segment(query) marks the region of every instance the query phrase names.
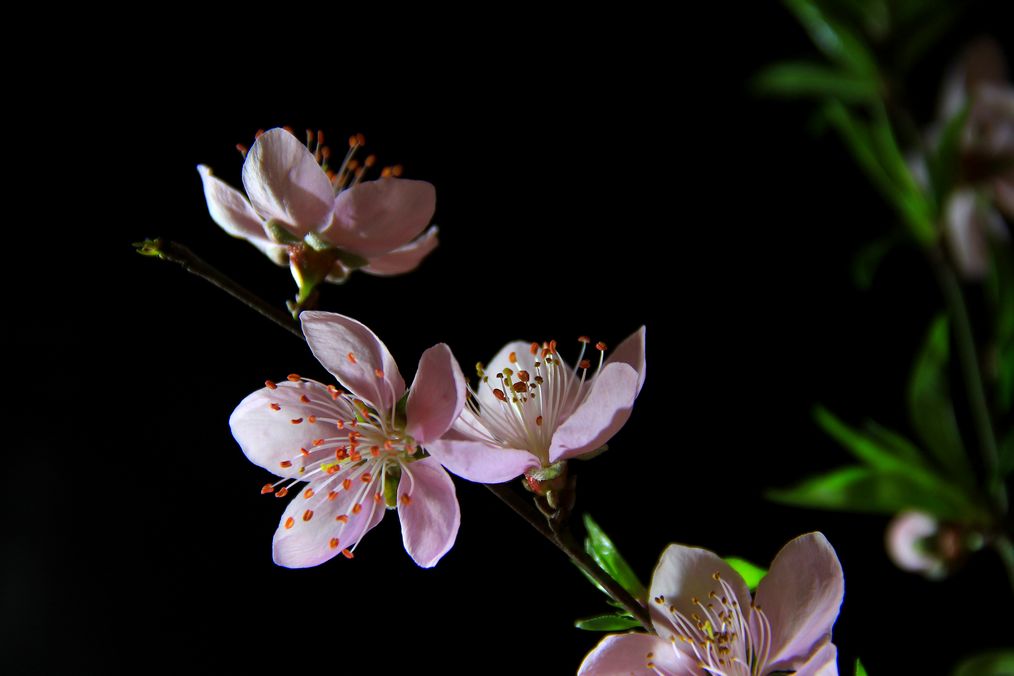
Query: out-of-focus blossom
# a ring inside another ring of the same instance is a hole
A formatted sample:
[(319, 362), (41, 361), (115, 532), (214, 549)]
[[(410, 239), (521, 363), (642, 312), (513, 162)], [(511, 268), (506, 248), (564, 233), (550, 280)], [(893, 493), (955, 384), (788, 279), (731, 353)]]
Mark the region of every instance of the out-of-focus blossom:
[(885, 542), (888, 553), (893, 562), (902, 570), (920, 574), (929, 579), (940, 579), (947, 576), (966, 556), (968, 549), (965, 532), (955, 525), (943, 524), (931, 515), (917, 511), (907, 511), (896, 515), (889, 524), (886, 533)]
[(594, 370), (585, 355), (589, 340), (581, 337), (581, 352), (573, 369), (562, 360), (554, 341), (542, 345), (517, 341), (507, 344), (489, 363), (489, 368), (478, 365), (480, 381), (457, 422), (444, 436), (428, 445), (428, 450), (450, 471), (473, 482), (499, 483), (530, 472), (534, 481), (552, 477), (552, 472), (541, 473), (568, 459), (582, 457), (599, 450), (626, 423), (645, 378), (645, 331), (643, 327), (621, 343), (608, 359), (604, 359), (606, 345), (597, 343), (598, 360)]
[(989, 269), (989, 241), (1009, 241), (1009, 233), (998, 211), (1014, 220), (1014, 90), (1007, 80), (1006, 68), (999, 48), (992, 40), (980, 39), (969, 46), (962, 58), (949, 72), (942, 90), (938, 121), (929, 134), (934, 145), (948, 122), (967, 108), (967, 118), (961, 135), (957, 186), (947, 200), (943, 212), (943, 233), (956, 267), (968, 279), (981, 279)]
[(437, 227), (426, 228), (435, 210), (435, 188), (428, 182), (395, 178), (401, 169), (384, 168), (378, 180), (362, 180), (367, 170), (376, 164), (372, 154), (361, 163), (353, 157), (364, 141), (360, 135), (350, 138), (350, 151), (336, 171), (328, 168), (329, 153), (320, 134), (313, 152), (285, 129), (277, 128), (260, 134), (245, 156), (242, 178), (247, 197), (214, 176), (209, 166), (199, 165), (210, 215), (228, 234), (248, 240), (280, 266), (288, 263), (301, 290), (311, 288), (321, 281), (342, 282), (354, 268), (374, 275), (393, 275), (411, 271), (437, 246)]
[(367, 327), (349, 317), (323, 312), (302, 312), (303, 331), (314, 355), (347, 391), (294, 375), (277, 384), (272, 382), (245, 398), (231, 415), (230, 427), (247, 458), (283, 479), (261, 489), (282, 498), (305, 481), (284, 512), (274, 538), (274, 562), (293, 569), (317, 565), (341, 552), (350, 557), (361, 537), (381, 520), (387, 509), (398, 509), (405, 548), (419, 566), (432, 567), (453, 545), (461, 518), (452, 480), (434, 457), (422, 457), (421, 447), (444, 433), (458, 416), (465, 401), (465, 380), (447, 345), (439, 344), (424, 352), (409, 392), (388, 349)]
[(790, 541), (776, 556), (767, 575), (761, 581), (753, 599), (742, 577), (712, 551), (673, 544), (666, 549), (653, 575), (650, 592), (650, 610), (656, 635), (633, 633), (606, 636), (585, 659), (579, 671), (581, 676), (631, 674), (757, 676), (783, 672), (803, 676), (837, 676), (836, 651), (830, 635), (843, 598), (844, 584), (842, 570), (834, 550), (822, 534), (813, 532)]

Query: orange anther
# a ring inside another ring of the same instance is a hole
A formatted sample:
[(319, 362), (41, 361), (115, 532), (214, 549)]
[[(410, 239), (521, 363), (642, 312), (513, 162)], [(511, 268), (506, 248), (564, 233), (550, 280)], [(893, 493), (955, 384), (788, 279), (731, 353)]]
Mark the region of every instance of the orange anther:
[(403, 172), (403, 166), (399, 164), (392, 167), (391, 172), (392, 176), (396, 177), (400, 177)]
[(556, 352), (557, 343), (554, 339), (549, 342), (549, 349), (551, 353), (555, 354)]
[(523, 382), (518, 382), (513, 384), (512, 388), (514, 391), (519, 393), (527, 391), (527, 385)]
[(331, 465), (326, 471), (327, 475), (332, 475), (340, 471), (340, 466), (338, 465)]
[(409, 495), (407, 494), (402, 494), (401, 498), (400, 499), (402, 504), (407, 506), (407, 505), (411, 504), (411, 499)]
[(596, 343), (596, 349), (600, 351), (604, 351), (608, 348), (607, 347), (605, 343), (600, 341)]
[(272, 403), (268, 405), (271, 410), (277, 411), (281, 409), (280, 405), (277, 403)]
[(282, 487), (275, 492), (275, 497), (277, 498), (281, 498), (285, 497), (288, 493), (288, 488), (286, 487)]
[(530, 379), (530, 375), (526, 370), (522, 370), (517, 373), (517, 375), (520, 381), (527, 383)]
[(361, 481), (364, 483), (369, 483), (372, 479), (372, 475), (368, 472), (364, 472), (361, 476)]
[(515, 364), (517, 361), (517, 357), (516, 352), (512, 351), (509, 355), (508, 359), (511, 364)]
[(375, 376), (378, 378), (384, 378), (384, 372), (380, 369), (378, 368), (374, 370)]
[(305, 499), (309, 499), (313, 497), (314, 493), (315, 494), (313, 489), (312, 488), (308, 488), (304, 491), (303, 496)]
[(536, 421), (535, 420), (537, 426), (541, 426), (543, 423), (543, 418), (540, 414), (540, 416), (537, 416)]
[(585, 344), (586, 344), (590, 343), (590, 338), (587, 336), (581, 336), (578, 338), (578, 342)]
[(384, 448), (387, 450), (393, 450), (394, 446), (393, 442), (389, 439), (386, 439), (384, 443)]
[(361, 146), (366, 144), (366, 140), (364, 135), (360, 133), (359, 133), (355, 135), (355, 136), (357, 143), (357, 144)]
[(292, 126), (287, 125), (282, 127), (282, 128), (290, 134), (294, 135), (294, 130)]
[(304, 394), (300, 396), (300, 401), (303, 403), (310, 403), (310, 399)]
[(353, 448), (351, 452), (350, 453), (350, 458), (353, 462), (357, 462), (361, 460), (362, 458), (361, 454)]
[(392, 173), (390, 167), (384, 167), (381, 172), (381, 178), (386, 178), (391, 177)]
[(349, 520), (347, 515), (338, 515), (335, 520), (338, 522), (344, 523), (348, 523), (348, 519)]
[(380, 453), (380, 449), (379, 446), (372, 446), (370, 450), (371, 456), (374, 457), (379, 457)]
[(383, 495), (379, 492), (374, 494), (374, 502), (379, 505), (383, 502)]
[(533, 356), (538, 354), (539, 348), (539, 347), (538, 343), (533, 342), (530, 347), (530, 352)]
[(586, 359), (584, 359), (579, 363), (579, 367), (583, 369), (588, 369), (590, 366), (590, 361)]
[(287, 529), (291, 529), (294, 524), (294, 518), (290, 516), (291, 517), (288, 517), (284, 523), (284, 527)]
[(302, 518), (303, 521), (308, 521), (312, 519), (314, 513), (313, 511), (308, 509), (303, 513)]
[(324, 444), (325, 440), (323, 438), (319, 438), (312, 441), (312, 445), (315, 446), (319, 446), (323, 444)]
[(346, 357), (349, 362), (354, 364), (358, 362), (355, 356), (352, 352), (349, 352), (346, 356)]
[(292, 466), (292, 462), (288, 460), (285, 460), (280, 462), (280, 467), (284, 468), (288, 468)]
[(336, 459), (343, 460), (348, 458), (348, 453), (345, 447), (341, 447), (336, 450)]
[(347, 162), (346, 167), (349, 172), (356, 170), (359, 166), (359, 162), (355, 159), (352, 159)]
[(248, 150), (244, 145), (240, 144), (236, 144), (236, 148), (239, 153), (245, 158), (247, 154)]
[(264, 485), (261, 490), (261, 494), (265, 494), (274, 492), (274, 487), (273, 485), (269, 483)]
[(323, 145), (324, 141), (324, 134), (322, 130), (318, 130), (317, 133), (316, 142), (318, 146)]
[(354, 147), (358, 144), (357, 137), (353, 135), (349, 137), (349, 141), (348, 142), (350, 147)]
[(351, 510), (353, 514), (358, 514), (362, 511), (362, 507), (361, 503), (356, 503), (352, 508), (352, 510)]
[(336, 498), (338, 494), (336, 491), (333, 490), (328, 493), (327, 498), (328, 501), (332, 501)]
[(345, 558), (350, 559), (350, 560), (354, 558), (354, 555), (352, 551), (346, 548), (342, 550), (342, 553)]
[(298, 382), (302, 379), (301, 378), (298, 374), (292, 373), (287, 376), (287, 380), (291, 381), (292, 382)]
[(493, 395), (494, 393), (495, 398), (501, 401), (506, 401), (506, 396), (504, 392), (498, 388), (493, 390)]
[(264, 133), (265, 129), (258, 129), (255, 133), (255, 140), (260, 138)]
[(303, 422), (303, 418), (299, 417), (301, 418), (291, 419), (290, 423), (291, 422), (293, 424), (299, 424)]
[(306, 449), (302, 447), (299, 449), (302, 456), (309, 456), (310, 452)]
[(376, 155), (372, 154), (367, 156), (364, 162), (364, 166), (368, 168), (373, 166), (376, 162)]
[(315, 424), (317, 420), (315, 415), (310, 415), (307, 419), (309, 423), (313, 424), (314, 422)]
[(337, 549), (339, 546), (340, 542), (338, 538), (331, 538), (329, 542), (329, 547), (332, 549)]
[(351, 479), (347, 478), (343, 480), (342, 488), (347, 491), (351, 488), (352, 483)]
[(270, 380), (266, 380), (265, 383), (265, 387), (272, 390), (277, 389), (277, 384)]

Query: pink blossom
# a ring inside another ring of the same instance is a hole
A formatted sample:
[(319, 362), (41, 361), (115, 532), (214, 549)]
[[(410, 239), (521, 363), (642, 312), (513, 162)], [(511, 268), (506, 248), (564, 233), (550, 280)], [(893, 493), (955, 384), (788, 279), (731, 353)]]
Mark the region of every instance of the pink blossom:
[(277, 384), (272, 382), (245, 398), (234, 411), (229, 422), (234, 436), (249, 459), (283, 479), (261, 489), (280, 497), (296, 492), (281, 519), (272, 544), (275, 563), (294, 568), (318, 565), (340, 553), (350, 557), (361, 537), (381, 520), (387, 509), (398, 509), (405, 548), (419, 566), (432, 567), (453, 545), (461, 518), (452, 480), (435, 458), (423, 456), (420, 448), (445, 432), (459, 415), (465, 400), (465, 380), (447, 345), (437, 344), (423, 353), (414, 382), (408, 392), (394, 360), (383, 343), (365, 325), (345, 316), (322, 312), (302, 312), (303, 331), (314, 355), (347, 391), (294, 375)]
[(787, 671), (799, 676), (837, 676), (836, 647), (831, 641), (831, 631), (842, 601), (844, 584), (841, 567), (833, 549), (821, 533), (810, 533), (790, 541), (776, 556), (767, 575), (762, 580), (753, 599), (741, 576), (715, 554), (703, 549), (673, 544), (666, 549), (652, 577), (650, 610), (656, 635), (633, 633), (606, 636), (584, 660), (579, 675), (642, 674), (753, 676)]
[(428, 450), (450, 471), (473, 482), (497, 483), (571, 459), (589, 455), (601, 449), (628, 419), (645, 377), (645, 331), (644, 326), (628, 338), (603, 362), (606, 345), (597, 343), (598, 362), (593, 374), (591, 361), (584, 358), (589, 339), (581, 338), (582, 348), (574, 369), (569, 368), (557, 351), (555, 341), (542, 345), (517, 341), (508, 344), (490, 361), (488, 370), (479, 365), (480, 382), (452, 429), (428, 446)]
[(328, 162), (320, 144), (314, 154), (286, 129), (276, 128), (260, 134), (246, 156), (241, 176), (248, 198), (212, 175), (210, 167), (199, 165), (210, 215), (228, 234), (246, 239), (280, 265), (289, 264), (300, 287), (322, 281), (343, 281), (354, 268), (375, 275), (393, 275), (411, 271), (437, 246), (436, 226), (424, 231), (435, 210), (435, 190), (430, 183), (387, 176), (371, 181), (361, 181), (365, 168), (372, 165), (372, 156), (356, 169), (353, 157), (362, 137), (353, 137), (348, 157), (336, 171), (326, 171), (318, 162)]

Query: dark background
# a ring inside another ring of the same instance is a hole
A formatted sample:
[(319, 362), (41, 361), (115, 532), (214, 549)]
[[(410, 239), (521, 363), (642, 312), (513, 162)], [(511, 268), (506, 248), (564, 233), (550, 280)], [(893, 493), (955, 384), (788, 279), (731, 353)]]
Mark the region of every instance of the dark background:
[[(302, 343), (181, 269), (134, 254), (129, 242), (157, 235), (177, 240), (279, 306), (295, 291), (290, 276), (246, 243), (227, 237), (209, 218), (195, 165), (203, 162), (238, 187), (241, 159), (232, 146), (271, 126), (320, 127), (334, 140), (361, 131), (379, 158), (437, 186), (441, 246), (413, 274), (387, 279), (357, 274), (345, 286), (324, 288), (321, 307), (360, 318), (386, 342), (408, 380), (423, 349), (446, 341), (465, 366), (490, 357), (506, 340), (554, 338), (569, 349), (581, 333), (613, 345), (646, 323), (649, 376), (631, 419), (603, 456), (579, 466), (579, 510), (593, 514), (647, 583), (659, 553), (674, 541), (766, 563), (788, 539), (815, 529), (825, 533), (839, 554), (846, 576), (845, 602), (834, 632), (843, 674), (860, 655), (871, 673), (943, 673), (963, 655), (1009, 642), (1014, 622), (989, 615), (1013, 602), (998, 561), (983, 553), (947, 582), (932, 584), (893, 569), (882, 549), (885, 518), (802, 511), (770, 504), (762, 491), (847, 462), (847, 454), (815, 429), (808, 412), (819, 401), (855, 423), (867, 416), (905, 431), (904, 387), (915, 349), (940, 301), (918, 253), (901, 249), (887, 258), (870, 292), (858, 291), (849, 276), (858, 247), (894, 225), (892, 214), (861, 177), (835, 138), (810, 134), (808, 106), (760, 99), (748, 91), (747, 78), (771, 60), (811, 55), (806, 37), (780, 5), (687, 10), (676, 26), (601, 17), (456, 19), (461, 30), (402, 38), (354, 21), (346, 43), (319, 28), (320, 19), (294, 20), (308, 45), (328, 47), (328, 59), (274, 39), (270, 18), (217, 37), (182, 31), (165, 43), (120, 36), (111, 48), (97, 40), (85, 66), (66, 55), (74, 87), (58, 94), (71, 108), (46, 108), (75, 144), (53, 156), (53, 188), (68, 187), (74, 199), (54, 222), (76, 224), (59, 265), (19, 245), (20, 292), (14, 307), (15, 444), (9, 447), (0, 642), (16, 673), (156, 671), (279, 673), (288, 670), (572, 673), (601, 636), (573, 629), (573, 620), (605, 610), (603, 599), (566, 560), (480, 486), (458, 481), (463, 520), (456, 545), (434, 570), (419, 570), (404, 552), (394, 514), (367, 536), (351, 562), (340, 558), (313, 570), (291, 571), (273, 566), (269, 543), (284, 505), (258, 493), (268, 474), (246, 461), (227, 429), (229, 413), (247, 393), (290, 372), (327, 377)], [(908, 94), (924, 121), (930, 119), (940, 74), (966, 38), (1009, 23), (996, 4), (975, 4), (916, 69)]]

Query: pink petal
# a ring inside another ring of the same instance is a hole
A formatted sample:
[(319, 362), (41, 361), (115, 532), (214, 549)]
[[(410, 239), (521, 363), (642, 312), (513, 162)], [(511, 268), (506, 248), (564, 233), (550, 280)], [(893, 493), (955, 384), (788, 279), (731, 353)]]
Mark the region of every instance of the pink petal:
[(372, 259), (366, 267), (362, 268), (364, 272), (379, 276), (388, 276), (406, 273), (416, 268), (424, 258), (436, 248), (438, 244), (437, 234), (438, 230), (437, 226), (432, 226), (424, 234), (407, 244), (388, 253)]
[(996, 179), (993, 184), (994, 190), (994, 199), (998, 208), (1009, 220), (1014, 220), (1014, 172), (1009, 172), (1008, 174)]
[(276, 244), (267, 236), (262, 220), (242, 194), (212, 175), (211, 169), (205, 165), (198, 165), (198, 170), (201, 175), (208, 208), (212, 219), (230, 235), (248, 240), (269, 257), (277, 264), (284, 265), (287, 260), (287, 247)]
[(404, 465), (398, 491), (398, 509), (405, 549), (419, 566), (427, 568), (434, 566), (447, 551), (453, 546), (460, 523), (460, 511), (453, 482), (448, 474), (435, 458), (431, 457)]
[[(463, 409), (458, 423), (440, 438), (427, 443), (426, 448), (440, 463), (453, 473), (467, 480), (480, 483), (501, 483), (522, 475), (525, 471), (541, 466), (538, 458), (528, 451), (501, 447), (493, 442), (483, 438), (463, 421), (468, 420), (474, 421), (474, 415), (467, 409)], [(476, 421), (473, 425), (480, 426)]]
[(940, 524), (933, 516), (919, 511), (906, 511), (896, 515), (888, 526), (885, 539), (889, 556), (896, 565), (903, 570), (928, 574), (932, 577), (939, 577), (946, 572), (946, 568), (939, 555), (933, 555), (921, 546), (923, 540), (936, 535), (940, 529)]
[(576, 457), (599, 448), (609, 440), (623, 425), (629, 417), (638, 391), (639, 374), (626, 363), (613, 363), (604, 366), (594, 378), (588, 396), (554, 433), (550, 450), (550, 459), (553, 463), (563, 459)]
[(795, 670), (794, 676), (838, 676), (837, 657), (836, 645), (828, 642), (815, 652), (813, 656)]
[(969, 188), (954, 192), (945, 206), (944, 223), (944, 235), (952, 257), (960, 273), (967, 279), (980, 279), (986, 274), (989, 264), (989, 254), (984, 225), (985, 220), (980, 211), (975, 192)]
[(766, 615), (772, 627), (771, 647), (768, 662), (773, 663), (807, 656), (815, 644), (830, 633), (839, 611), (843, 596), (844, 585), (842, 569), (833, 548), (821, 533), (810, 533), (790, 541), (776, 556), (768, 573), (759, 584), (756, 595), (756, 603)]
[(712, 590), (720, 595), (725, 593), (720, 584), (713, 576), (717, 573), (732, 589), (741, 609), (750, 607), (751, 597), (749, 590), (739, 574), (713, 552), (699, 548), (672, 544), (664, 552), (653, 574), (649, 597), (649, 607), (656, 631), (664, 639), (668, 639), (674, 632), (669, 608), (673, 606), (688, 619), (700, 610), (691, 599), (707, 599)]
[(424, 444), (439, 437), (447, 431), (458, 417), (465, 403), (465, 380), (460, 368), (449, 347), (442, 343), (429, 348), (423, 354), (407, 400), (407, 420), (406, 431), (417, 441)]
[[(306, 459), (300, 448), (311, 449), (315, 440), (327, 435), (334, 428), (321, 422), (314, 423), (308, 422), (311, 415), (322, 417), (321, 409), (334, 410), (333, 417), (348, 419), (352, 412), (333, 400), (326, 388), (319, 383), (309, 381), (293, 382), (285, 381), (277, 384), (275, 390), (265, 387), (249, 395), (239, 404), (230, 417), (231, 431), (246, 456), (254, 463), (281, 477), (298, 477)], [(312, 404), (300, 402), (300, 396), (307, 396)]]
[(307, 311), (300, 314), (302, 329), (313, 354), (330, 373), (348, 390), (383, 413), (390, 412), (405, 390), (405, 384), (398, 370), (396, 362), (386, 347), (372, 331), (360, 322), (339, 314), (316, 311)]
[(243, 183), (252, 205), (265, 220), (276, 219), (286, 224), (294, 235), (301, 237), (311, 230), (317, 230), (328, 225), (334, 201), (334, 191), (329, 180), (306, 147), (289, 132), (276, 128), (263, 133), (253, 145), (247, 155), (242, 172)]
[(612, 351), (605, 364), (614, 363), (625, 363), (632, 367), (638, 374), (637, 394), (639, 394), (644, 382), (646, 369), (645, 354), (645, 341), (646, 327), (642, 327), (629, 336)]
[(640, 633), (623, 634), (606, 636), (586, 657), (579, 668), (578, 676), (610, 676), (631, 674), (653, 676), (660, 672), (664, 674), (693, 674), (693, 663), (681, 653), (674, 650), (671, 644), (651, 635)]
[[(302, 568), (318, 565), (334, 557), (344, 549), (351, 549), (371, 529), (381, 521), (386, 510), (385, 505), (376, 503), (370, 488), (363, 489), (359, 481), (349, 490), (341, 490), (337, 481), (323, 481), (310, 484), (315, 493), (308, 499), (303, 491), (291, 499), (281, 519), (273, 540), (273, 556), (275, 564), (290, 568)], [(357, 503), (361, 504), (361, 512), (353, 514), (353, 506)], [(328, 500), (329, 492), (336, 489), (336, 498)], [(347, 517), (347, 522), (337, 521), (338, 516)], [(312, 512), (312, 516), (306, 520), (307, 509)]]
[(379, 180), (364, 182), (342, 192), (336, 198), (333, 222), (320, 234), (337, 246), (367, 258), (378, 257), (403, 247), (420, 234), (430, 221), (435, 209), (435, 191), (433, 185), (427, 182), (393, 178), (384, 178)]

